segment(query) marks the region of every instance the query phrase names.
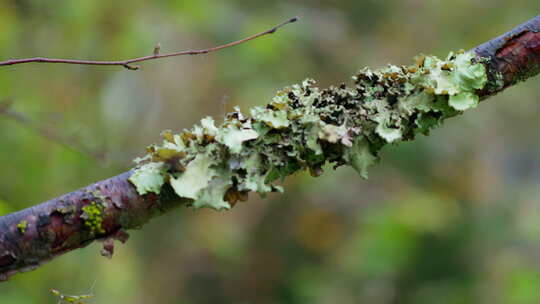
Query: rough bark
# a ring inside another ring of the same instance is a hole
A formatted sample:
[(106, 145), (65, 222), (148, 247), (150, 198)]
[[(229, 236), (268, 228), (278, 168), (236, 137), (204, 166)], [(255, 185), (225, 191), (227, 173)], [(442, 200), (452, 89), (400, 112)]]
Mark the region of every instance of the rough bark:
[[(128, 171), (119, 175), (96, 183), (89, 186), (26, 209), (0, 217), (0, 281), (4, 281), (14, 274), (32, 270), (60, 255), (72, 250), (84, 247), (96, 240), (102, 240), (104, 244), (103, 255), (108, 256), (112, 255), (114, 239), (126, 242), (128, 236), (124, 230), (140, 228), (150, 219), (166, 212), (182, 204), (181, 200), (168, 189), (163, 189), (162, 195), (148, 194), (143, 196), (139, 195), (128, 179), (132, 171)], [(101, 212), (101, 229), (92, 229), (85, 224), (87, 217), (84, 208), (93, 202), (102, 202), (105, 207)]]
[[(35, 269), (55, 257), (72, 250), (84, 247), (95, 240), (104, 240), (103, 256), (111, 256), (113, 249), (113, 239), (125, 241), (127, 237), (125, 230), (138, 228), (152, 218), (162, 214), (186, 202), (176, 196), (170, 188), (166, 187), (162, 190), (160, 195), (153, 194), (139, 195), (135, 188), (128, 180), (133, 172), (129, 171), (115, 177), (101, 181), (87, 187), (51, 200), (27, 209), (0, 217), (0, 281), (4, 281), (14, 274)], [(506, 33), (473, 49), (477, 56), (483, 58), (488, 74), (488, 83), (479, 95), (484, 99), (533, 76), (540, 72), (540, 15)]]
[(539, 15), (504, 34), (481, 45), (473, 49), (477, 56), (490, 59), (487, 63), (489, 82), (485, 89), (481, 94), (484, 98), (495, 94), (510, 86), (534, 76), (540, 72), (540, 15)]

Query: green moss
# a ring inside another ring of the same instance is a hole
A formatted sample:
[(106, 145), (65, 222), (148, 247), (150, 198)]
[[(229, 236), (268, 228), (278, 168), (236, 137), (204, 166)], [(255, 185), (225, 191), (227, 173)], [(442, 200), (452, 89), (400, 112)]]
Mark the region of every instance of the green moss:
[(25, 234), (27, 229), (28, 223), (26, 220), (21, 220), (17, 225), (17, 227), (19, 231), (21, 234)]
[(100, 233), (106, 233), (102, 226), (103, 218), (103, 206), (95, 202), (91, 202), (91, 203), (83, 207), (82, 208), (83, 213), (80, 217), (84, 219), (84, 225), (89, 228), (91, 232), (95, 234)]
[(249, 111), (251, 116), (244, 116), (239, 108), (228, 114), (221, 125), (216, 126), (213, 119), (206, 118), (189, 130), (185, 130), (177, 134), (167, 131), (162, 134), (164, 138), (162, 145), (149, 146), (147, 155), (136, 160), (138, 165), (130, 179), (141, 195), (151, 192), (159, 194), (162, 186), (166, 183), (170, 184), (178, 196), (191, 200), (194, 208), (208, 207), (220, 210), (229, 208), (238, 200), (245, 200), (248, 192), (256, 192), (263, 195), (269, 192), (282, 190), (275, 183), (296, 172), (307, 169), (314, 175), (320, 175), (324, 163), (332, 163), (336, 166), (347, 164), (353, 167), (363, 177), (368, 177), (367, 169), (378, 160), (379, 151), (386, 145), (414, 139), (417, 134), (428, 134), (430, 129), (440, 125), (443, 120), (475, 107), (479, 100), (476, 91), (482, 89), (487, 81), (486, 68), (473, 53), (452, 53), (444, 60), (431, 56), (419, 56), (413, 66), (389, 66), (376, 70), (365, 68), (353, 77), (354, 85), (350, 86), (343, 85), (322, 90), (316, 87), (313, 79), (281, 90), (270, 103), (263, 107), (255, 107)]

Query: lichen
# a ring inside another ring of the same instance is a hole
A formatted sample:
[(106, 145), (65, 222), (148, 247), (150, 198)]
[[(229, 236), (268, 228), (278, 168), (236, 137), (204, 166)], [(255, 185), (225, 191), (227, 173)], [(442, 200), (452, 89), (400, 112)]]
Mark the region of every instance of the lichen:
[(363, 69), (353, 77), (354, 86), (343, 85), (322, 90), (316, 87), (314, 81), (309, 79), (280, 91), (268, 105), (251, 108), (249, 117), (243, 115), (239, 108), (226, 115), (223, 123), (217, 127), (212, 118), (207, 117), (191, 129), (174, 134), (170, 131), (163, 132), (163, 144), (150, 146), (146, 155), (136, 160), (138, 164), (130, 178), (140, 195), (152, 192), (159, 194), (164, 184), (169, 183), (178, 196), (189, 200), (194, 208), (207, 207), (219, 210), (228, 209), (239, 200), (246, 200), (248, 192), (256, 192), (262, 195), (282, 189), (274, 183), (296, 172), (308, 169), (313, 176), (321, 175), (323, 164), (330, 163), (335, 166), (350, 165), (365, 179), (368, 175), (367, 169), (378, 160), (379, 151), (386, 145), (414, 139), (417, 134), (426, 134), (445, 119), (477, 106), (479, 99), (477, 92), (486, 86), (487, 79), (486, 70), (480, 58), (471, 53), (452, 53), (444, 60), (431, 56), (418, 56), (413, 66), (388, 66), (377, 70)]
[(18, 231), (22, 234), (24, 235), (26, 232), (28, 226), (28, 222), (25, 220), (21, 220), (17, 225)]
[(84, 219), (84, 224), (93, 234), (106, 233), (102, 226), (103, 220), (103, 206), (95, 202), (92, 202), (89, 204), (82, 207), (83, 214), (82, 212), (81, 218)]
[(162, 163), (158, 162), (151, 162), (141, 166), (131, 175), (130, 179), (137, 188), (138, 193), (142, 195), (147, 193), (152, 192), (159, 194), (164, 182), (163, 168)]

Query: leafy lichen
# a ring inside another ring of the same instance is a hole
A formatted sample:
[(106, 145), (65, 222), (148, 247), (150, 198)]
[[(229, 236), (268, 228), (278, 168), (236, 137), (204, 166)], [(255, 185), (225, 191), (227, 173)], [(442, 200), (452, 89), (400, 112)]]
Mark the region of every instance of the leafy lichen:
[(315, 82), (309, 79), (280, 91), (268, 105), (251, 109), (249, 117), (243, 115), (239, 108), (228, 114), (221, 125), (217, 126), (212, 118), (205, 118), (191, 129), (175, 134), (169, 131), (162, 133), (164, 139), (162, 144), (149, 146), (147, 155), (136, 160), (138, 164), (130, 179), (140, 194), (159, 193), (164, 183), (169, 183), (179, 197), (189, 199), (195, 208), (210, 207), (218, 210), (228, 209), (239, 200), (245, 200), (249, 192), (265, 193), (282, 190), (274, 183), (296, 172), (307, 169), (314, 175), (320, 175), (324, 163), (333, 163), (336, 167), (345, 164), (351, 165), (362, 177), (367, 178), (367, 169), (378, 160), (379, 151), (387, 144), (414, 139), (418, 133), (426, 134), (445, 119), (477, 106), (479, 98), (476, 92), (487, 84), (486, 68), (473, 53), (452, 53), (444, 60), (431, 56), (419, 56), (413, 66), (389, 66), (376, 70), (365, 68), (353, 77), (354, 86), (343, 85), (322, 90), (314, 86)]
[(164, 167), (161, 162), (150, 162), (139, 167), (132, 175), (130, 179), (137, 188), (138, 193), (142, 195), (147, 193), (152, 192), (159, 194), (162, 187), (164, 183), (164, 176), (162, 171)]
[(89, 204), (82, 207), (83, 214), (82, 212), (81, 218), (84, 219), (84, 225), (89, 228), (91, 232), (95, 234), (100, 233), (106, 233), (102, 226), (103, 220), (103, 206), (95, 202), (92, 202)]

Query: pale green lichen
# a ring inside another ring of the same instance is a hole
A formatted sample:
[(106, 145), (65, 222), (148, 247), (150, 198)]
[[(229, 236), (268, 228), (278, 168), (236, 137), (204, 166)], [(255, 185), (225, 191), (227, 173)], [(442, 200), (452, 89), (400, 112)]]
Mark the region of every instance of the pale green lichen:
[(84, 225), (94, 234), (101, 233), (106, 233), (102, 226), (103, 220), (103, 209), (104, 209), (102, 205), (95, 202), (91, 202), (90, 204), (86, 205), (82, 208), (83, 213), (82, 213), (81, 217), (84, 221)]
[(238, 127), (233, 125), (229, 125), (229, 126), (223, 129), (221, 133), (216, 137), (217, 141), (225, 145), (229, 148), (232, 153), (237, 154), (241, 152), (243, 142), (255, 139), (259, 136), (257, 132), (250, 128), (243, 129), (239, 129)]
[(163, 164), (159, 162), (151, 162), (141, 166), (134, 172), (130, 178), (131, 182), (136, 186), (139, 194), (145, 194), (151, 192), (159, 194), (162, 187), (165, 181), (163, 169)]
[(461, 92), (457, 94), (449, 96), (449, 100), (448, 102), (450, 106), (457, 110), (462, 111), (472, 108), (474, 108), (478, 105), (479, 101), (479, 97), (475, 94), (471, 92)]
[[(192, 161), (187, 164), (185, 172), (171, 175), (170, 180), (170, 184), (179, 196), (187, 198), (196, 199), (200, 196), (199, 192), (208, 186), (212, 178), (220, 176), (216, 170), (212, 168), (216, 163), (214, 157), (204, 154), (198, 154)], [(178, 174), (178, 177), (173, 176)]]
[(273, 183), (301, 170), (308, 169), (314, 175), (320, 175), (324, 163), (333, 163), (336, 167), (345, 164), (351, 165), (362, 177), (368, 178), (367, 168), (378, 160), (378, 152), (387, 144), (413, 139), (418, 133), (426, 134), (445, 119), (477, 106), (479, 98), (476, 92), (486, 85), (487, 79), (485, 66), (471, 53), (451, 53), (444, 61), (433, 56), (419, 56), (414, 66), (388, 66), (378, 70), (362, 69), (354, 78), (354, 86), (343, 85), (322, 90), (314, 86), (314, 80), (308, 80), (280, 91), (267, 106), (250, 109), (250, 117), (244, 116), (238, 108), (226, 116), (224, 122), (217, 127), (211, 118), (202, 119), (201, 124), (177, 134), (167, 131), (162, 134), (164, 140), (162, 144), (149, 146), (147, 156), (137, 159), (138, 165), (130, 179), (140, 194), (159, 193), (165, 183), (169, 183), (178, 196), (190, 200), (193, 207), (208, 207), (216, 209), (227, 209), (238, 200), (245, 200), (249, 191), (263, 194), (282, 189)]
[(22, 234), (24, 235), (26, 232), (28, 226), (28, 222), (25, 220), (21, 220), (17, 225), (18, 231)]

